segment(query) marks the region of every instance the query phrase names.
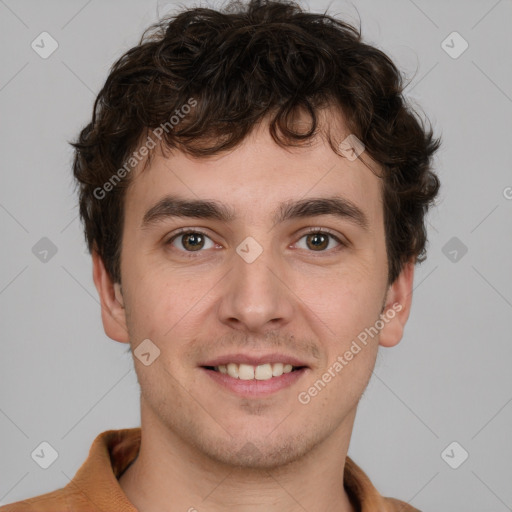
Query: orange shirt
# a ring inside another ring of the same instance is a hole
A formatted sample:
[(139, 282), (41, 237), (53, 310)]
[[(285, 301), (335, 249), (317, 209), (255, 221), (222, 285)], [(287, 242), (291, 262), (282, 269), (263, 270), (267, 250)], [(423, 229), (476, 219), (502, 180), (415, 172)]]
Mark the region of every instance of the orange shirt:
[[(117, 480), (138, 454), (141, 438), (140, 427), (131, 429), (109, 430), (97, 435), (91, 447), (88, 457), (79, 469), (74, 477), (64, 488), (35, 497), (0, 507), (0, 512), (137, 512), (137, 510), (124, 493)], [(344, 476), (344, 487), (358, 512), (421, 512), (402, 501), (391, 498), (385, 498), (381, 496), (363, 471), (347, 455)]]

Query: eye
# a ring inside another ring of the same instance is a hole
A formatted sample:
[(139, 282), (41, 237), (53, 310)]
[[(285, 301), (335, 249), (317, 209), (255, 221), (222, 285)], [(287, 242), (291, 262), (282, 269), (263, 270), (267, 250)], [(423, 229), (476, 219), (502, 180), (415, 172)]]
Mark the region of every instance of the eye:
[[(183, 229), (171, 237), (165, 244), (170, 245), (182, 252), (201, 252), (202, 249), (211, 249), (216, 245), (207, 234), (199, 230), (189, 230)], [(300, 240), (305, 239), (307, 245), (300, 248), (317, 252), (326, 252), (327, 248), (336, 249), (330, 246), (333, 240), (340, 246), (346, 246), (337, 236), (327, 230), (318, 228), (311, 228), (307, 233), (300, 238)]]
[(338, 246), (342, 246), (346, 245), (336, 236), (328, 231), (317, 228), (312, 228), (303, 236), (302, 236), (300, 240), (305, 239), (306, 241), (306, 247), (298, 247), (300, 248), (304, 248), (312, 250), (314, 252), (324, 252), (329, 247), (331, 240), (337, 241)]
[[(214, 242), (203, 232), (198, 230), (183, 230), (170, 238), (166, 243), (166, 245), (171, 245), (177, 249), (186, 252), (199, 252), (203, 249), (209, 249), (215, 246)], [(205, 242), (210, 241), (210, 246)]]

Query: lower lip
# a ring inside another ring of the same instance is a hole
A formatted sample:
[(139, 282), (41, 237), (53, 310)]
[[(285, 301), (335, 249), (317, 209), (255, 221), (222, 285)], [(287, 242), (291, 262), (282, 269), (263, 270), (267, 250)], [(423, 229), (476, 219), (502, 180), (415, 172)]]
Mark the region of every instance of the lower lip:
[(212, 370), (200, 368), (209, 375), (209, 377), (222, 386), (234, 393), (243, 397), (264, 397), (291, 386), (303, 376), (308, 368), (303, 368), (287, 373), (285, 373), (278, 377), (273, 377), (267, 380), (243, 380)]

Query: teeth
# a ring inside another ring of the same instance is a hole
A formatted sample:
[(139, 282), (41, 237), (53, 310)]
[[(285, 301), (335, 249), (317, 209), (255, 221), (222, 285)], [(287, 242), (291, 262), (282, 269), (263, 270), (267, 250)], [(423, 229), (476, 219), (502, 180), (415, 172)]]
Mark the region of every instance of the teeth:
[(238, 365), (233, 363), (229, 363), (227, 366), (227, 374), (232, 377), (234, 378), (238, 378), (239, 376), (239, 367)]
[(244, 364), (240, 364), (239, 367), (238, 375), (239, 379), (244, 380), (252, 380), (254, 379), (255, 371), (253, 366), (248, 365)]
[(256, 380), (267, 380), (271, 378), (272, 378), (273, 374), (272, 367), (270, 364), (264, 364), (256, 367), (254, 374)]
[(284, 366), (283, 363), (276, 363), (272, 365), (272, 375), (275, 377), (277, 377), (283, 374), (283, 370)]
[(226, 365), (220, 365), (216, 368), (220, 373), (228, 375), (233, 378), (238, 378), (242, 380), (268, 380), (273, 377), (278, 377), (285, 373), (289, 373), (293, 370), (293, 366), (290, 364), (276, 363), (268, 363), (256, 366), (245, 364), (230, 363)]

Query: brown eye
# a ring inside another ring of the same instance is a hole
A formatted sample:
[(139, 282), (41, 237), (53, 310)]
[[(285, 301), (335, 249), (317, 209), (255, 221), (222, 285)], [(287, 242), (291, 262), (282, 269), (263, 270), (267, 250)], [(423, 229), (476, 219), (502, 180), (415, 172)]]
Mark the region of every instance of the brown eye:
[(340, 246), (344, 245), (337, 237), (330, 233), (326, 231), (319, 230), (315, 230), (305, 234), (301, 239), (306, 239), (305, 247), (299, 247), (315, 252), (326, 252), (327, 248), (333, 249), (337, 247), (328, 247), (333, 239)]
[(324, 250), (329, 244), (329, 237), (324, 234), (320, 233), (315, 233), (307, 235), (308, 247), (309, 247), (315, 250)]
[(192, 233), (182, 236), (182, 244), (185, 249), (195, 251), (202, 248), (204, 244), (204, 238), (202, 234), (196, 233)]
[[(212, 248), (214, 244), (207, 235), (199, 231), (184, 231), (171, 238), (167, 243), (168, 244), (183, 252), (199, 252), (203, 249), (208, 248)], [(206, 246), (207, 241), (210, 241), (210, 247)]]

